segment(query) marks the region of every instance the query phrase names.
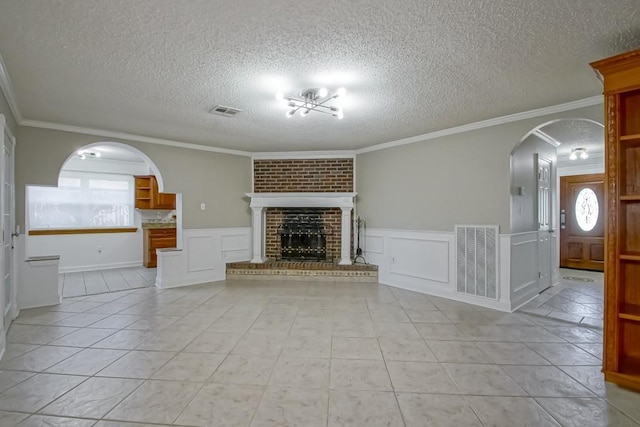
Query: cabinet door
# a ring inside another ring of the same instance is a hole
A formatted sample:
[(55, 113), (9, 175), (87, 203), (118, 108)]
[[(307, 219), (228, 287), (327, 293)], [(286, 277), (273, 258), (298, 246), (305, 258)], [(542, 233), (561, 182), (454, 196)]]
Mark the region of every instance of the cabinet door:
[(160, 209), (175, 209), (175, 194), (169, 193), (157, 193), (155, 208)]
[(173, 236), (164, 236), (162, 237), (153, 237), (151, 240), (150, 249), (155, 252), (155, 249), (166, 248), (171, 248), (176, 247), (176, 238)]

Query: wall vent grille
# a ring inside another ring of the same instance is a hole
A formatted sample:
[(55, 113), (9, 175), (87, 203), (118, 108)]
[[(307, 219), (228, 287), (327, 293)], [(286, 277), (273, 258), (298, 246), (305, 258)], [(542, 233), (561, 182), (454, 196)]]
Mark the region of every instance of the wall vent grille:
[(241, 112), (242, 112), (242, 110), (235, 108), (227, 106), (222, 105), (218, 105), (211, 109), (210, 112), (212, 114), (221, 115), (227, 117), (232, 117)]
[(498, 226), (470, 225), (456, 225), (455, 230), (457, 267), (456, 272), (457, 292), (498, 300)]

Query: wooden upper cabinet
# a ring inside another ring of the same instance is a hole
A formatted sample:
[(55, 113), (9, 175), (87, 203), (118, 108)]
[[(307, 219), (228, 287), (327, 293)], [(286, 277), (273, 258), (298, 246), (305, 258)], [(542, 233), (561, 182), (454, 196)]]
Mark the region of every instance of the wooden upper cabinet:
[(604, 82), (606, 139), (605, 150), (605, 199), (606, 211), (605, 236), (605, 298), (603, 370), (606, 380), (640, 391), (640, 49), (596, 62), (591, 64)]
[(161, 209), (170, 210), (175, 209), (176, 203), (175, 193), (159, 193), (158, 188), (157, 181), (154, 175), (148, 175), (146, 176), (135, 176), (135, 208), (140, 209)]

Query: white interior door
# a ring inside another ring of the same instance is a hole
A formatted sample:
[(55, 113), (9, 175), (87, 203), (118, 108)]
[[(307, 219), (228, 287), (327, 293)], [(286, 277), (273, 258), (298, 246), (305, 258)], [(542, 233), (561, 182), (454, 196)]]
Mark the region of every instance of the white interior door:
[(3, 310), (4, 330), (8, 329), (16, 311), (16, 297), (14, 261), (15, 200), (14, 169), (14, 140), (5, 127), (3, 130), (1, 176), (0, 182), (1, 188), (0, 194), (1, 199), (0, 204), (2, 236), (2, 261), (1, 266), (2, 288), (2, 304)]
[(553, 200), (551, 194), (551, 161), (537, 156), (537, 206), (538, 228), (538, 264), (539, 270), (538, 289), (541, 292), (551, 286), (552, 276), (551, 260), (552, 256), (552, 243), (551, 234), (553, 230), (551, 222), (551, 214), (552, 210), (551, 201)]

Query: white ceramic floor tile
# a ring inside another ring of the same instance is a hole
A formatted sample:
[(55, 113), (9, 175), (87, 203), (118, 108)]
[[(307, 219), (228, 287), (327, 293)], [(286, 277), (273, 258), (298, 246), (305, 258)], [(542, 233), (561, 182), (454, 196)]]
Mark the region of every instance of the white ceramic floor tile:
[(174, 422), (201, 388), (200, 384), (184, 382), (166, 381), (147, 381), (138, 388), (111, 411), (105, 418), (115, 420), (169, 424)]
[(59, 363), (47, 369), (47, 372), (63, 374), (84, 375), (93, 375), (112, 363), (127, 353), (127, 350), (97, 349), (88, 348), (81, 351)]
[(142, 384), (141, 380), (122, 379), (110, 378), (91, 378), (45, 407), (40, 412), (46, 414), (90, 418), (100, 418), (105, 415), (136, 388)]
[(328, 426), (332, 427), (343, 426), (374, 427), (400, 427), (404, 426), (401, 414), (394, 393), (390, 392), (362, 391), (330, 390)]
[(0, 394), (0, 410), (28, 412), (35, 412), (57, 398), (87, 379), (86, 377), (65, 375), (43, 374), (38, 374)]
[(576, 427), (593, 426), (638, 427), (637, 423), (613, 407), (607, 404), (604, 400), (596, 398), (536, 398), (537, 402), (549, 413), (564, 426), (572, 426)]
[(402, 393), (398, 393), (397, 398), (407, 427), (438, 426), (482, 426), (482, 424), (466, 401), (463, 396), (428, 394)]
[(281, 388), (273, 388), (269, 387), (265, 392), (252, 421), (251, 427), (272, 427), (290, 425), (310, 427), (323, 427), (327, 425), (328, 400), (328, 390), (316, 390)]
[(233, 427), (242, 425), (247, 426), (251, 420), (263, 394), (263, 387), (247, 385), (236, 385), (208, 384), (202, 388), (184, 410), (177, 420), (177, 424), (207, 427), (211, 426), (228, 427)]

